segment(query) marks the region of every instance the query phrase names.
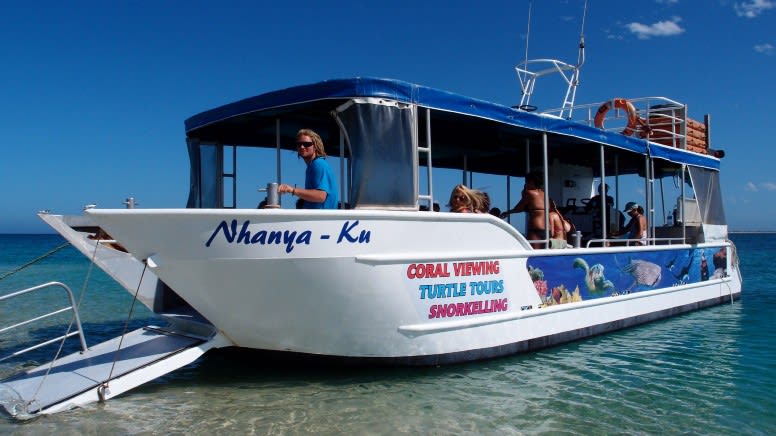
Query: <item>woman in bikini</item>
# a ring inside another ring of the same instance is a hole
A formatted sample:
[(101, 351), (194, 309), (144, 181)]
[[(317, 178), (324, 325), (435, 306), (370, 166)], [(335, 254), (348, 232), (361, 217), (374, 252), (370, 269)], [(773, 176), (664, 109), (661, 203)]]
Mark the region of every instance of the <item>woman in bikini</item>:
[(565, 248), (569, 247), (568, 240), (568, 236), (572, 229), (571, 223), (565, 219), (558, 209), (556, 203), (550, 198), (550, 237), (550, 248)]
[[(527, 239), (533, 241), (546, 239), (545, 220), (545, 204), (544, 200), (545, 194), (541, 186), (541, 178), (535, 173), (527, 173), (525, 179), (525, 184), (521, 200), (517, 203), (515, 207), (501, 214), (502, 219), (512, 213), (523, 212), (527, 212)], [(543, 248), (544, 244), (538, 243), (532, 243), (533, 248)]]

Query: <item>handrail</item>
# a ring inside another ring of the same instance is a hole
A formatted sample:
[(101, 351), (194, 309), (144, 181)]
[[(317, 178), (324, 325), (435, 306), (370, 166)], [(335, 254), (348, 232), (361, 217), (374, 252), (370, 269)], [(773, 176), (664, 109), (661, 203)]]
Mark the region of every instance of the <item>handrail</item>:
[(654, 241), (657, 242), (661, 241), (665, 241), (669, 244), (667, 245), (672, 245), (675, 241), (678, 243), (682, 244), (686, 243), (685, 239), (681, 237), (663, 237), (661, 238), (655, 237), (651, 238), (649, 238), (650, 241)]
[[(652, 96), (627, 99), (633, 106), (641, 124), (634, 129), (634, 133), (637, 137), (661, 144), (683, 149), (687, 149), (688, 118), (687, 105), (663, 96)], [(603, 117), (603, 121), (620, 120), (620, 125), (615, 125), (604, 128), (605, 131), (622, 131), (622, 122), (628, 118), (628, 114), (623, 110), (616, 107), (613, 100), (603, 102), (575, 105), (571, 109), (583, 115), (569, 119), (591, 126), (595, 125), (594, 120), (601, 107), (609, 103), (613, 109)], [(540, 113), (561, 117), (568, 108), (564, 107), (544, 110)]]
[[(654, 242), (665, 241), (669, 244), (666, 245), (673, 245), (674, 240), (678, 243), (685, 243), (685, 239), (680, 237), (675, 237), (673, 238), (669, 237), (661, 238), (653, 237), (648, 238), (634, 238), (630, 239), (620, 238), (594, 239), (588, 240), (586, 244), (586, 248), (590, 248), (591, 243), (606, 243), (611, 242), (620, 243), (625, 242), (625, 246), (631, 246), (631, 242), (636, 242), (640, 243), (646, 240), (648, 245), (659, 245)], [(632, 245), (637, 247), (637, 244)]]
[[(610, 238), (605, 239), (592, 239), (587, 241), (585, 248), (590, 248), (591, 243), (624, 242), (626, 246), (631, 246), (631, 242), (641, 242), (645, 239), (636, 238), (638, 239)], [(655, 242), (660, 242), (662, 241), (667, 242), (667, 245), (673, 245), (674, 243), (681, 244), (685, 244), (685, 239), (681, 237), (653, 237), (651, 238), (645, 238), (649, 245), (659, 245)], [(545, 245), (545, 248), (549, 248), (552, 239), (543, 239), (539, 240), (527, 240), (531, 244), (541, 244)], [(574, 248), (573, 246), (568, 248)]]
[(62, 340), (78, 334), (83, 352), (87, 351), (87, 347), (75, 300), (73, 293), (68, 286), (60, 282), (49, 282), (43, 284), (28, 288), (5, 295), (0, 296), (0, 302), (1, 302), (33, 292), (50, 287), (59, 287), (65, 290), (70, 301), (70, 305), (36, 317), (8, 326), (0, 328), (0, 334), (2, 334), (19, 327), (71, 310), (73, 311), (73, 317), (78, 331), (69, 332), (56, 338), (50, 339), (41, 343), (25, 349), (14, 352), (6, 356), (0, 357), (0, 362), (53, 343), (59, 340)]
[[(661, 114), (665, 117), (680, 120), (684, 118), (678, 114), (667, 113), (666, 109), (681, 110), (686, 108), (685, 104), (663, 96), (650, 96), (646, 97), (627, 98), (635, 107), (639, 115), (643, 115), (652, 113)], [(573, 120), (592, 125), (597, 111), (601, 105), (605, 104), (611, 100), (606, 101), (582, 104), (573, 106), (576, 111), (584, 110), (582, 116), (573, 118)], [(558, 116), (565, 108), (554, 108), (545, 110), (540, 113)]]

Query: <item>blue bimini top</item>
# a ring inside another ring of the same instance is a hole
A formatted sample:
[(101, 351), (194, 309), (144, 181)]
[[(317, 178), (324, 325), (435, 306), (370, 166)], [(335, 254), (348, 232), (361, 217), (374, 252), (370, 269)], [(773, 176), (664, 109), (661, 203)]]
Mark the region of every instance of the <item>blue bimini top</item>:
[[(439, 136), (440, 128), (435, 128), (434, 152), (442, 167), (458, 167), (461, 153), (471, 157), (476, 166), (476, 157), (479, 152), (485, 163), (485, 147), (497, 147), (502, 153), (509, 144), (528, 141), (532, 144), (540, 144), (541, 133), (547, 133), (550, 142), (554, 145), (568, 146), (571, 153), (590, 155), (591, 167), (595, 168), (596, 149), (599, 145), (676, 163), (718, 170), (721, 162), (717, 158), (655, 143), (550, 115), (523, 111), (510, 107), (397, 80), (359, 77), (355, 78), (330, 80), (273, 91), (215, 108), (193, 116), (184, 122), (188, 138), (207, 142), (274, 147), (278, 119), (283, 130), (281, 136), (291, 138), (297, 128), (314, 126), (326, 133), (326, 123), (331, 123), (331, 112), (340, 105), (353, 99), (366, 98), (386, 99), (431, 110), (432, 126), (438, 122), (451, 132)], [(622, 161), (623, 173), (643, 170), (643, 163), (634, 160), (630, 166), (627, 161)], [(494, 173), (508, 173), (507, 168), (500, 168), (495, 156), (492, 163), (482, 165)], [(450, 156), (449, 161), (444, 157), (446, 150)]]

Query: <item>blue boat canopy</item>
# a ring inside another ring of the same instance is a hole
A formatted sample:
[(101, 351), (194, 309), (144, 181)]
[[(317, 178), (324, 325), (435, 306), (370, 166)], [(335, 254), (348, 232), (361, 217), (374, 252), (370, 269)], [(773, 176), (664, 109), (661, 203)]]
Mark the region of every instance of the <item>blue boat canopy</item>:
[(513, 155), (517, 158), (525, 156), (525, 146), (540, 150), (543, 132), (547, 134), (548, 142), (557, 158), (568, 158), (581, 165), (597, 166), (600, 145), (604, 145), (607, 155), (617, 154), (621, 172), (637, 172), (643, 169), (643, 156), (650, 156), (666, 162), (689, 165), (718, 171), (721, 163), (717, 158), (655, 143), (550, 115), (522, 111), (511, 107), (397, 80), (377, 78), (353, 78), (331, 80), (274, 91), (228, 104), (193, 116), (185, 121), (187, 137), (202, 142), (275, 148), (278, 122), (281, 130), (281, 147), (292, 149), (296, 130), (305, 127), (314, 129), (321, 134), (327, 144), (337, 143), (338, 128), (331, 114), (336, 108), (355, 98), (385, 99), (418, 107), (421, 118), (425, 108), (430, 110), (434, 152), (433, 163), (434, 167), (461, 168), (461, 156), (466, 155), (468, 170), (497, 174), (519, 175), (522, 171), (507, 157)]

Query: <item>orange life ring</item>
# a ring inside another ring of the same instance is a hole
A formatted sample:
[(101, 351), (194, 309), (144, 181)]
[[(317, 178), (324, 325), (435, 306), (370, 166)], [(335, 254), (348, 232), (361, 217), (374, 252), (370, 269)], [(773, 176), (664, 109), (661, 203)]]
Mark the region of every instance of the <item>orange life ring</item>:
[[(635, 129), (639, 128), (645, 124), (638, 115), (634, 105), (629, 100), (622, 98), (615, 98), (613, 101), (616, 108), (627, 112), (628, 122), (626, 128), (621, 133), (624, 135), (629, 136), (634, 133)], [(603, 129), (605, 116), (612, 106), (612, 101), (608, 101), (599, 107), (594, 119), (594, 125), (599, 128)]]

